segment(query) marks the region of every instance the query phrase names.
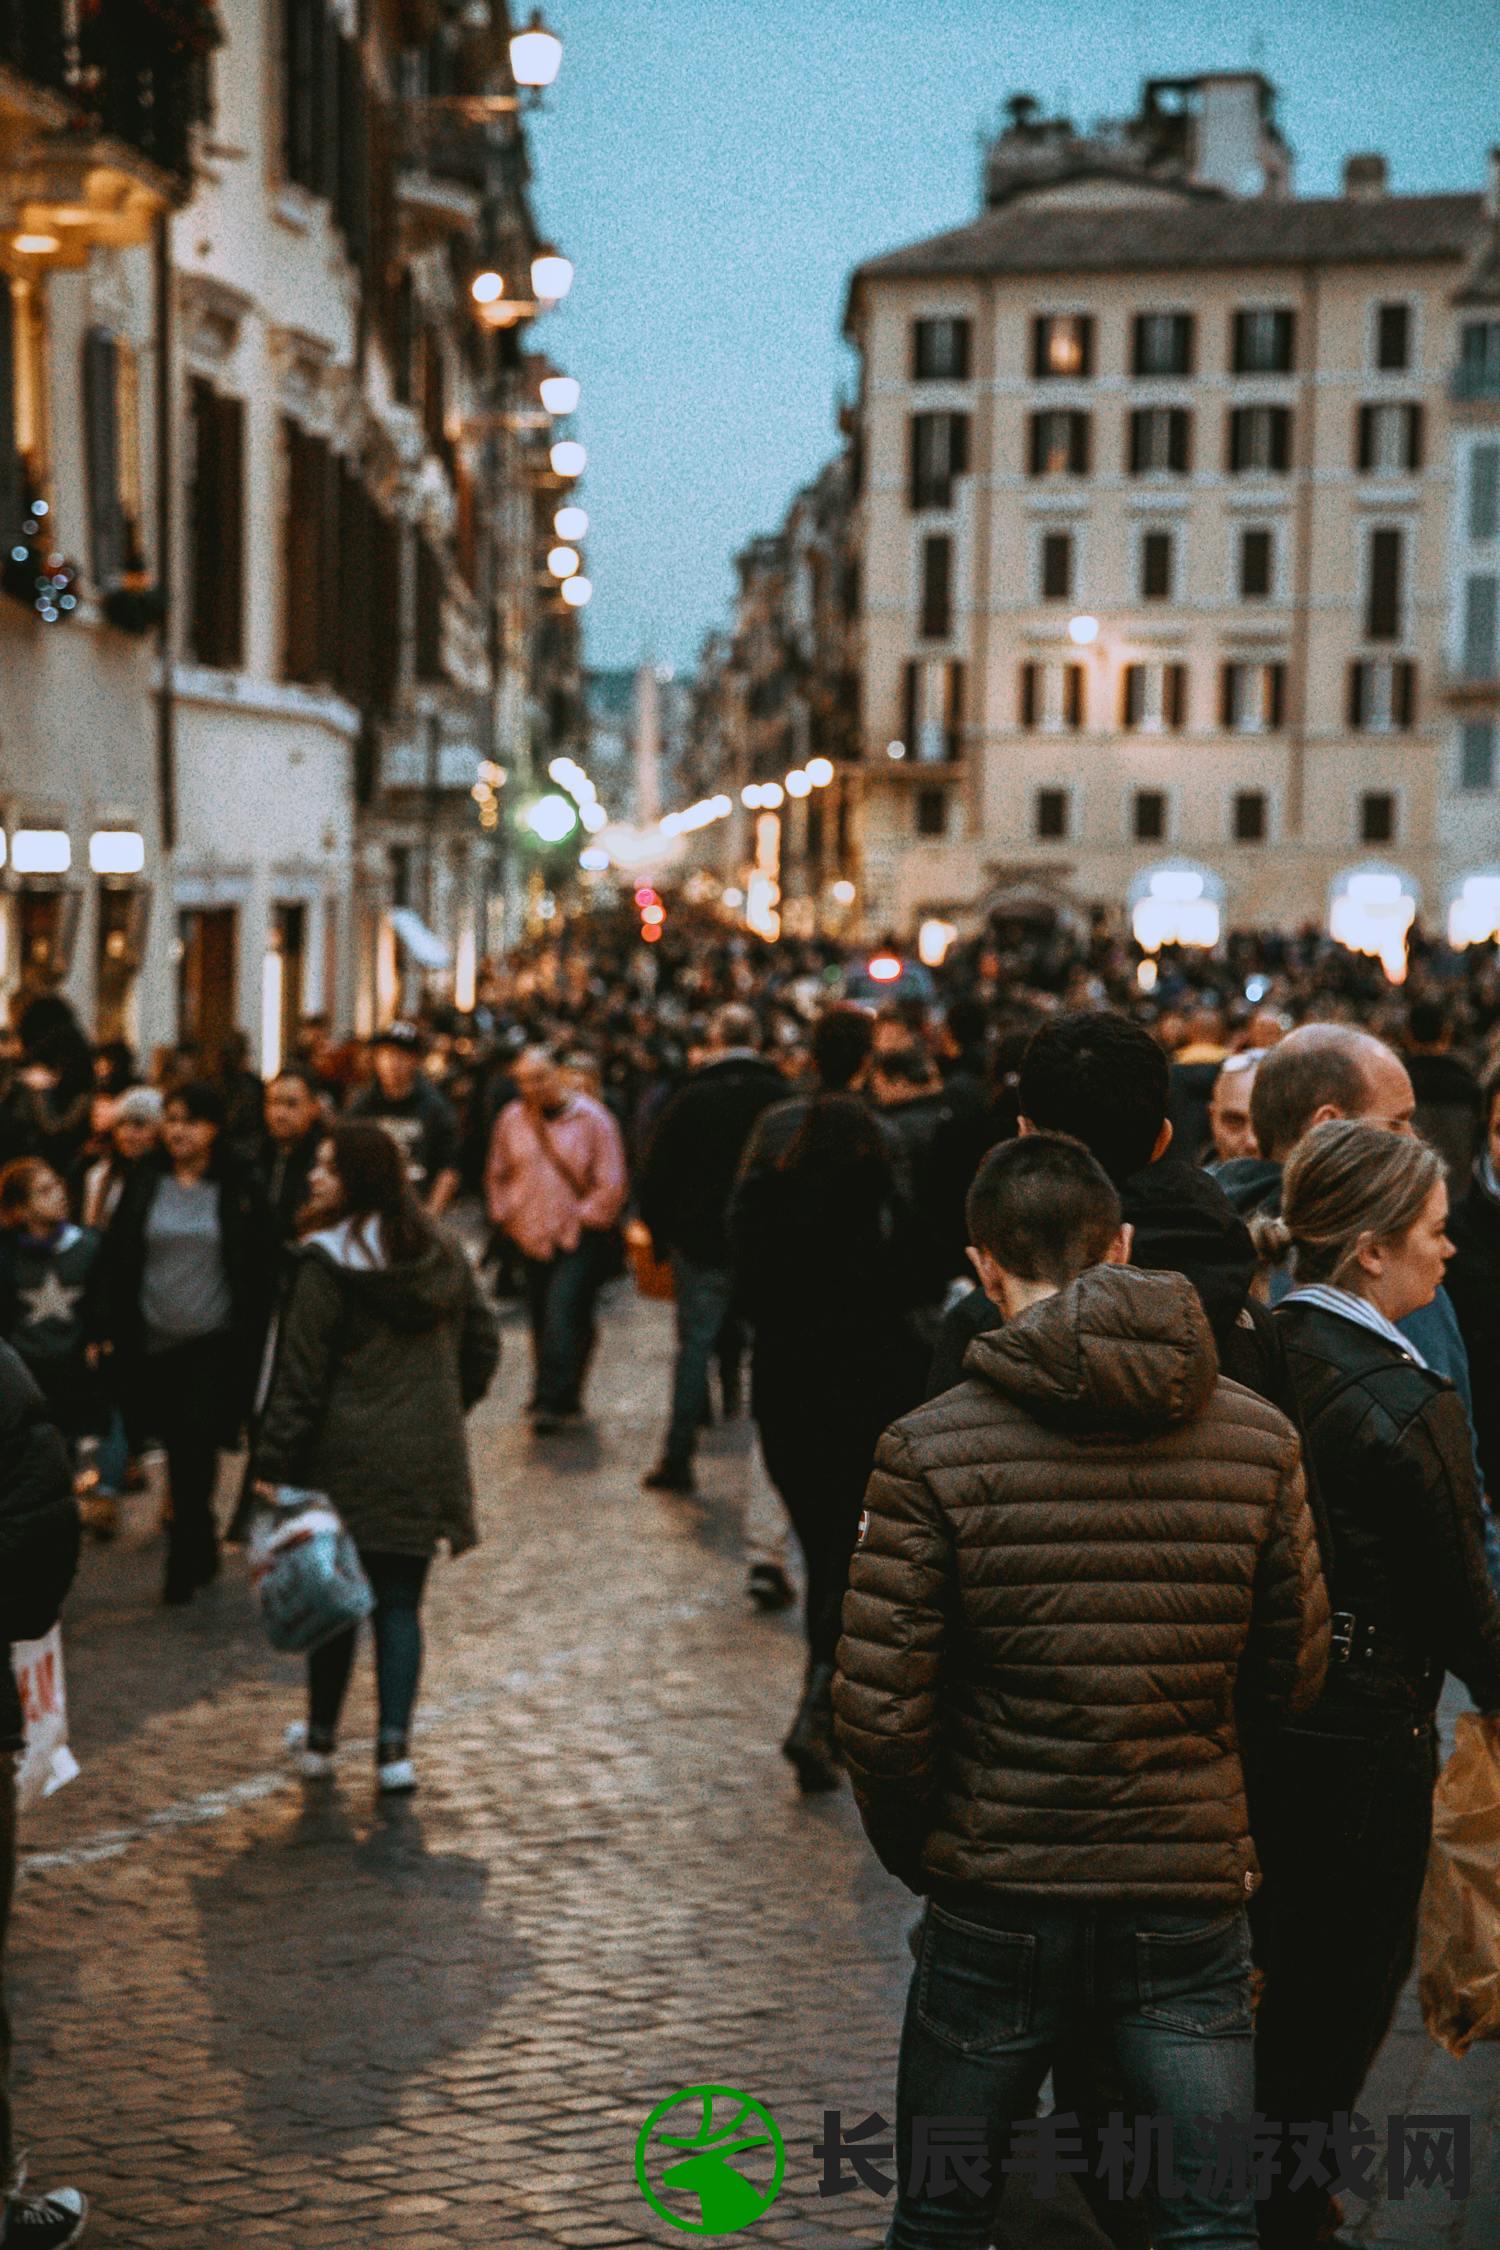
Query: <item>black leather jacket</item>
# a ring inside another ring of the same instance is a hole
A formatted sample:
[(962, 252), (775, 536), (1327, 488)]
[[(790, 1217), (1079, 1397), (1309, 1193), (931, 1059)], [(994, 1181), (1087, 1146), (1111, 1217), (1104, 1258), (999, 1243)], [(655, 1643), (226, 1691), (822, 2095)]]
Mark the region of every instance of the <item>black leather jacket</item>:
[[(1430, 1718), (1447, 1671), (1461, 1679), (1481, 1711), (1500, 1712), (1500, 1608), (1485, 1566), (1478, 1492), (1467, 1420), (1454, 1387), (1354, 1321), (1292, 1300), (1276, 1311), (1331, 1540), (1330, 1600), (1335, 1616), (1334, 1653), (1319, 1711), (1366, 1712), (1374, 1725), (1395, 1709)], [(1351, 1658), (1339, 1661), (1339, 1616), (1356, 1619)]]

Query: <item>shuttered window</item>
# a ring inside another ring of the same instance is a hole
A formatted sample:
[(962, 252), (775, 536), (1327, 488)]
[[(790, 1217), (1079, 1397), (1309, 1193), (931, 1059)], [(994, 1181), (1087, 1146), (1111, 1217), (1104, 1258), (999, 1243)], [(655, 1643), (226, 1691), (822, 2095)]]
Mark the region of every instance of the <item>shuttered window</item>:
[(1361, 473), (1403, 474), (1421, 469), (1423, 456), (1423, 409), (1419, 403), (1387, 402), (1360, 407), (1357, 419), (1356, 464)]
[(1074, 575), (1073, 564), (1074, 544), (1072, 535), (1067, 532), (1050, 532), (1043, 535), (1041, 542), (1041, 595), (1044, 600), (1072, 600)]
[(188, 653), (199, 663), (224, 669), (237, 669), (243, 660), (244, 564), (244, 408), (241, 400), (218, 393), (206, 379), (194, 378), (190, 388), (190, 486), (188, 511), (189, 572)]
[(1028, 462), (1029, 472), (1034, 477), (1062, 475), (1087, 476), (1090, 464), (1090, 419), (1086, 412), (1079, 410), (1054, 410), (1034, 414), (1030, 417)]
[(1086, 379), (1093, 374), (1094, 322), (1090, 315), (1054, 315), (1038, 317), (1033, 324), (1032, 374), (1035, 380), (1062, 378)]
[(949, 508), (954, 504), (954, 481), (968, 471), (969, 459), (969, 416), (959, 413), (921, 413), (910, 417), (909, 504), (913, 512)]
[(1185, 376), (1193, 371), (1194, 316), (1186, 313), (1154, 313), (1136, 316), (1133, 329), (1132, 371), (1138, 377)]
[(1466, 791), (1487, 791), (1494, 788), (1496, 777), (1497, 726), (1493, 720), (1483, 719), (1468, 722), (1463, 726), (1460, 742), (1460, 787)]
[(1382, 304), (1377, 308), (1376, 327), (1376, 366), (1381, 372), (1404, 372), (1410, 365), (1411, 312), (1409, 304), (1399, 302)]
[(1147, 601), (1166, 601), (1172, 599), (1174, 579), (1174, 535), (1168, 530), (1148, 530), (1142, 536), (1140, 548), (1140, 599)]
[(1132, 411), (1128, 421), (1128, 468), (1131, 475), (1158, 474), (1186, 474), (1190, 468), (1191, 446), (1191, 417), (1187, 410), (1178, 408), (1149, 408)]
[(1500, 675), (1500, 580), (1493, 575), (1475, 575), (1467, 579), (1464, 592), (1462, 661), (1464, 674), (1470, 680), (1491, 680)]
[(1269, 598), (1273, 591), (1274, 537), (1269, 527), (1247, 527), (1241, 531), (1239, 550), (1239, 593), (1242, 600), (1256, 600)]
[(1233, 317), (1231, 357), (1234, 374), (1284, 374), (1292, 371), (1294, 360), (1295, 317), (1291, 310), (1254, 309), (1236, 312)]
[(1377, 527), (1369, 533), (1365, 625), (1365, 638), (1372, 640), (1392, 640), (1401, 638), (1403, 613), (1404, 548), (1402, 531), (1396, 527)]
[(917, 320), (912, 324), (912, 372), (914, 380), (967, 380), (970, 370), (971, 322), (961, 317), (937, 317)]
[(1255, 406), (1231, 409), (1228, 417), (1227, 466), (1230, 474), (1257, 473), (1284, 473), (1291, 464), (1291, 414), (1289, 409), (1277, 406)]
[(1416, 690), (1416, 666), (1408, 659), (1355, 660), (1348, 669), (1346, 717), (1351, 731), (1364, 732), (1409, 731), (1415, 722)]
[(1483, 543), (1500, 537), (1500, 444), (1486, 443), (1474, 446), (1469, 456), (1467, 531), (1470, 542)]
[(952, 582), (953, 542), (947, 534), (928, 535), (922, 542), (920, 612), (919, 630), (923, 639), (945, 638), (952, 631)]

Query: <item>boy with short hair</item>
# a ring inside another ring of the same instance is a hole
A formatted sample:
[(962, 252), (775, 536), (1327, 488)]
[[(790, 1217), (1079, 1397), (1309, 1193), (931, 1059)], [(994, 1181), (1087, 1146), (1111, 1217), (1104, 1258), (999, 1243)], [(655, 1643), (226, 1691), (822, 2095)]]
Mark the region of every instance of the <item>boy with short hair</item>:
[[(1092, 2018), (1109, 2021), (1132, 2112), (1171, 2119), (1184, 2194), (1157, 2202), (1155, 2242), (1254, 2250), (1253, 2202), (1197, 2175), (1209, 2155), (1200, 2118), (1253, 2113), (1247, 1903), (1260, 1878), (1247, 1820), (1235, 1718), (1237, 1679), (1264, 1708), (1304, 1708), (1318, 1693), (1327, 1659), (1328, 1613), (1294, 1430), (1272, 1406), (1222, 1377), (1198, 1293), (1178, 1273), (1133, 1271), (1116, 1188), (1079, 1142), (1038, 1132), (992, 1151), (969, 1193), (970, 1258), (1006, 1325), (972, 1342), (962, 1383), (893, 1425), (881, 1443), (846, 1600), (835, 1697), (838, 1731), (867, 1831), (886, 1866), (929, 1899), (902, 2046), (898, 2099), (898, 2192), (890, 2250), (988, 2245), (1011, 2127), (1029, 2116), (1054, 2052)], [(986, 2122), (988, 2182), (953, 2166), (940, 2190), (913, 2167), (912, 2121), (972, 2114)]]

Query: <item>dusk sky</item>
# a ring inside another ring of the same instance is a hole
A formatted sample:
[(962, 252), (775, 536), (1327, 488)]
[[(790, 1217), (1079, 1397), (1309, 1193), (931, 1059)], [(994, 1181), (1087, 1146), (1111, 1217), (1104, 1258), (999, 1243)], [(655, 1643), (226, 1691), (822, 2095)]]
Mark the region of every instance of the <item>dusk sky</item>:
[(547, 17), (566, 42), (562, 78), (534, 132), (539, 217), (579, 269), (573, 295), (540, 333), (553, 357), (584, 383), (578, 430), (588, 447), (589, 662), (632, 664), (644, 653), (689, 668), (704, 633), (728, 612), (734, 552), (754, 533), (776, 527), (792, 494), (835, 450), (834, 402), (852, 367), (839, 331), (847, 274), (862, 258), (961, 222), (976, 211), (979, 135), (1012, 91), (1026, 90), (1084, 123), (1131, 109), (1142, 77), (1258, 65), (1276, 82), (1302, 192), (1335, 192), (1346, 151), (1385, 151), (1397, 192), (1482, 186), (1487, 147), (1500, 139), (1500, 49), (1494, 0), (1312, 0), (1190, 5), (1174, 0), (628, 0), (547, 0)]

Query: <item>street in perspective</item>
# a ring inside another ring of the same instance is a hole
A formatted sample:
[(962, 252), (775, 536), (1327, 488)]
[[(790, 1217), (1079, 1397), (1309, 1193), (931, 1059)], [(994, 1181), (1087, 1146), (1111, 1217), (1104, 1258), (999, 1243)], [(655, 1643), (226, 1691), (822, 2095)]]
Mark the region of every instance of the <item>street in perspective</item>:
[(1500, 2223), (1500, 51), (1487, 0), (1385, 0), (1361, 39), (1330, 0), (1258, 26), (1201, 7), (654, 0), (0, 0), (0, 2250), (667, 2245), (686, 2238), (891, 2250), (1481, 2250)]

